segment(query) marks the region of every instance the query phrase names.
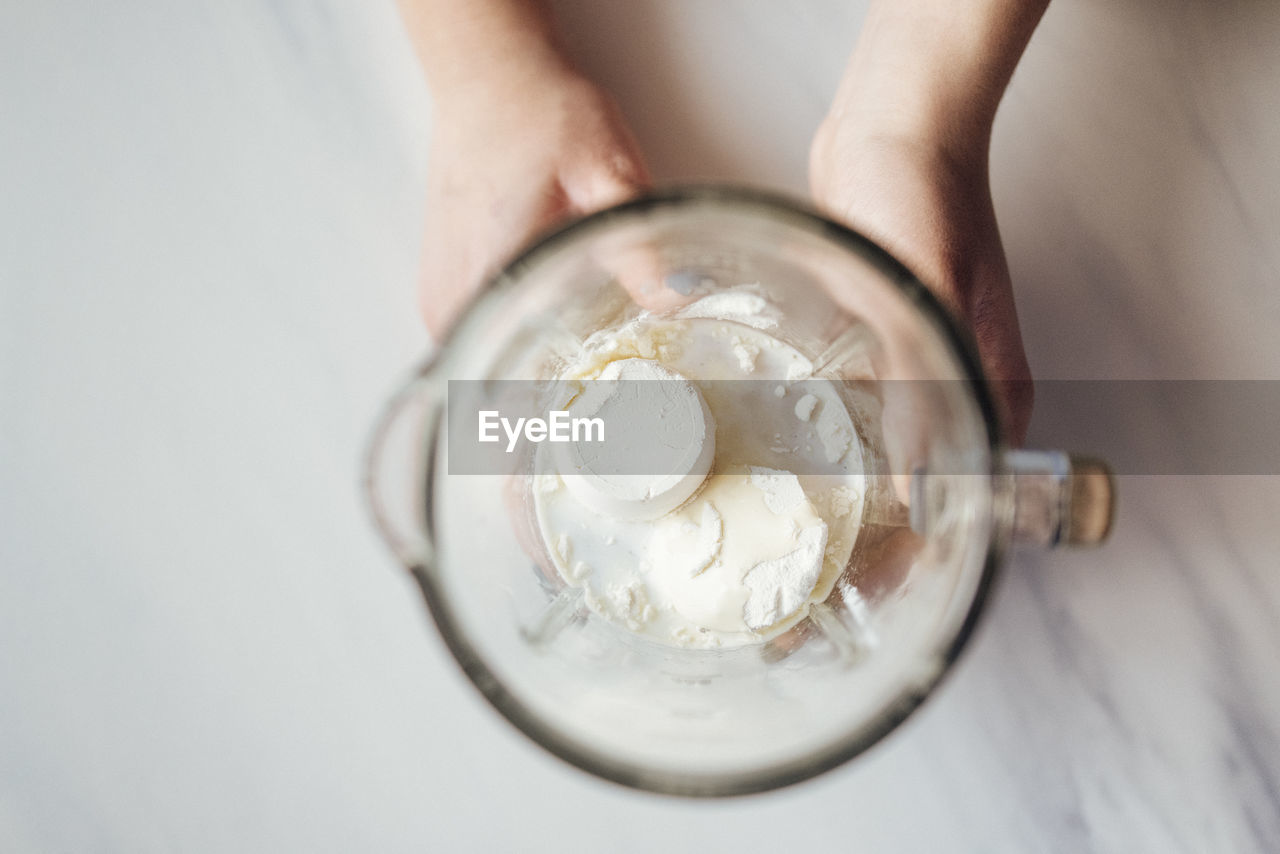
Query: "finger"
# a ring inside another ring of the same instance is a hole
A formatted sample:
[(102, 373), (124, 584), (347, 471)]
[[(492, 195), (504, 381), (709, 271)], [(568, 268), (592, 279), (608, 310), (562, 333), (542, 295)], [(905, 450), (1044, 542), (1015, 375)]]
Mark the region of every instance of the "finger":
[[(580, 214), (590, 214), (628, 201), (651, 190), (651, 178), (636, 141), (618, 115), (614, 115), (609, 129), (604, 134), (608, 141), (599, 145), (595, 156), (581, 161), (562, 176), (569, 205)], [(664, 313), (687, 303), (689, 299), (666, 285), (666, 272), (659, 250), (651, 243), (625, 238), (602, 247), (596, 253), (598, 262), (613, 275), (619, 284), (640, 307), (655, 313)]]
[(1004, 429), (1006, 442), (1014, 446), (1020, 446), (1025, 438), (1033, 406), (1034, 388), (1022, 340), (1011, 288), (1007, 288), (986, 299), (978, 299), (971, 311), (972, 324), (982, 366), (991, 388), (997, 414)]
[(447, 330), (490, 278), (535, 236), (567, 216), (570, 210), (564, 192), (555, 181), (548, 179), (519, 193), (508, 192), (496, 198), (482, 196), (461, 207), (446, 209), (438, 205), (429, 218), (423, 256), (420, 293), (422, 314), (429, 330), (437, 338)]
[(599, 106), (600, 112), (598, 119), (590, 128), (583, 129), (576, 155), (561, 161), (560, 180), (570, 205), (579, 214), (591, 213), (620, 203), (647, 191), (651, 185), (651, 177), (637, 141), (631, 133), (615, 103), (606, 97)]
[(629, 152), (619, 151), (601, 161), (568, 172), (563, 179), (564, 190), (570, 205), (577, 213), (586, 214), (619, 204), (641, 194), (651, 188), (647, 170), (641, 161)]
[[(696, 299), (693, 295), (676, 290), (669, 285), (669, 270), (657, 245), (644, 237), (644, 229), (639, 227), (623, 231), (599, 243), (593, 253), (597, 263), (609, 272), (637, 305), (657, 315), (672, 311)], [(582, 213), (594, 212), (628, 201), (649, 190), (648, 176), (639, 162), (629, 166), (619, 161), (590, 173), (577, 176), (577, 182), (565, 188), (571, 204)]]
[(639, 307), (655, 314), (662, 314), (676, 309), (692, 301), (694, 297), (683, 295), (667, 285), (667, 270), (657, 246), (653, 242), (642, 241), (612, 249), (602, 248), (597, 257), (602, 266), (611, 273), (619, 284)]

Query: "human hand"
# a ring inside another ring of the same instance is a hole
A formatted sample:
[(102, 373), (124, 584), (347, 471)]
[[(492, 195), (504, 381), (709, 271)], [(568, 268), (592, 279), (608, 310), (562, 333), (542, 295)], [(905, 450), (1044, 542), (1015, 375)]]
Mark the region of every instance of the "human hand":
[(582, 215), (620, 202), (648, 187), (648, 174), (635, 142), (612, 99), (595, 85), (568, 70), (556, 70), (468, 98), (465, 103), (438, 100), (428, 179), (428, 196), (419, 293), (421, 311), (432, 335), (441, 335), (487, 277), (533, 236), (568, 217)]
[[(634, 140), (612, 99), (573, 68), (560, 47), (548, 2), (540, 0), (398, 0), (409, 37), (423, 65), (434, 102), (434, 124), (427, 185), (426, 223), (421, 265), (420, 308), (429, 329), (438, 339), (482, 284), (529, 239), (563, 219), (616, 204), (648, 187), (648, 174)], [(638, 299), (657, 289), (651, 277), (619, 270), (619, 279)]]
[(829, 114), (814, 137), (810, 158), (810, 184), (817, 205), (879, 243), (908, 267), (973, 334), (984, 373), (992, 385), (1006, 435), (1016, 445), (1023, 440), (1030, 417), (1033, 389), (1017, 319), (1008, 267), (998, 231), (988, 178), (988, 151), (996, 110), (1018, 61), (1049, 0), (874, 0)]
[(974, 335), (984, 373), (992, 385), (1000, 418), (1012, 443), (1022, 443), (1033, 406), (1031, 377), (1021, 338), (1008, 269), (996, 224), (984, 162), (976, 163), (957, 158), (918, 138), (877, 134), (852, 116), (825, 122), (815, 138), (811, 156), (811, 186), (816, 203), (828, 213), (874, 239), (910, 269)]

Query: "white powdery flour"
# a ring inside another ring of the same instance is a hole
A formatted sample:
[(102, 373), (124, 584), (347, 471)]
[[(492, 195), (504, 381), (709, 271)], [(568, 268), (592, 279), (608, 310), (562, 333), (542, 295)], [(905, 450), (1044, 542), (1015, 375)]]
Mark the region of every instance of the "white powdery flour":
[[(580, 358), (559, 374), (564, 382), (619, 378), (628, 370), (649, 372), (643, 378), (683, 378), (705, 401), (706, 444), (715, 452), (707, 477), (688, 469), (698, 483), (691, 493), (672, 488), (670, 505), (654, 501), (648, 488), (638, 501), (606, 482), (586, 491), (573, 478), (582, 468), (557, 464), (556, 455), (540, 449), (531, 494), (541, 534), (558, 573), (568, 585), (582, 590), (583, 603), (595, 614), (630, 631), (674, 646), (708, 648), (749, 645), (777, 636), (805, 617), (810, 604), (827, 598), (847, 563), (860, 526), (864, 481), (854, 424), (835, 384), (813, 374), (813, 363), (801, 352), (766, 332), (778, 322), (766, 299), (750, 289), (708, 297), (687, 307), (674, 319), (641, 317), (589, 339)], [(627, 446), (613, 449), (625, 458), (642, 450), (635, 442), (660, 441), (661, 430), (644, 427), (619, 434)], [(670, 441), (671, 446), (693, 450), (700, 433), (690, 429), (691, 440)], [(716, 383), (722, 380), (758, 380), (751, 383)]]

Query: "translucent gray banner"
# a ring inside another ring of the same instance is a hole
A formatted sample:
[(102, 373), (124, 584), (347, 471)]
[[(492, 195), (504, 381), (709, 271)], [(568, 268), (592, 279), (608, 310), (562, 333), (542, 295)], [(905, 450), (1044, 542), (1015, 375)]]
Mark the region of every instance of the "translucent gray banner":
[[(1280, 380), (1059, 380), (1034, 383), (1035, 406), (1027, 446), (1083, 453), (1105, 459), (1119, 475), (1280, 475)], [(944, 473), (971, 471), (972, 461), (945, 427), (971, 393), (966, 383), (951, 381), (890, 381), (839, 383), (811, 379), (794, 381), (738, 380), (696, 382), (702, 400), (708, 401), (719, 445), (758, 449), (761, 458), (751, 464), (784, 467), (797, 474), (832, 474), (839, 443), (827, 448), (822, 434), (838, 430), (840, 409), (853, 414), (846, 420), (854, 434), (845, 450), (849, 463), (858, 455), (886, 474), (911, 473), (927, 458), (929, 471)], [(660, 380), (590, 380), (568, 387), (543, 381), (450, 381), (448, 391), (447, 472), (452, 475), (529, 472), (530, 460), (540, 447), (558, 453), (571, 445), (617, 474), (672, 474), (689, 460), (670, 447), (695, 435), (677, 412), (688, 385)], [(583, 400), (592, 398), (630, 401), (627, 406), (583, 407)], [(996, 393), (1021, 391), (996, 385)], [(600, 423), (575, 423), (575, 417)]]

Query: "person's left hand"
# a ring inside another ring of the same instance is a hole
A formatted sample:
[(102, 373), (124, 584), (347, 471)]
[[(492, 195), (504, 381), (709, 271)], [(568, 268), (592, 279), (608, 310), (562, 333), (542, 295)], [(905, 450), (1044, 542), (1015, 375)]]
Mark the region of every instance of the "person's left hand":
[(648, 173), (637, 146), (613, 100), (602, 90), (574, 72), (556, 69), (516, 75), (497, 86), (461, 93), (456, 103), (446, 97), (438, 100), (428, 180), (428, 193), (419, 303), (429, 330), (438, 338), (488, 276), (534, 235), (571, 216), (582, 215), (623, 201), (649, 187)]

